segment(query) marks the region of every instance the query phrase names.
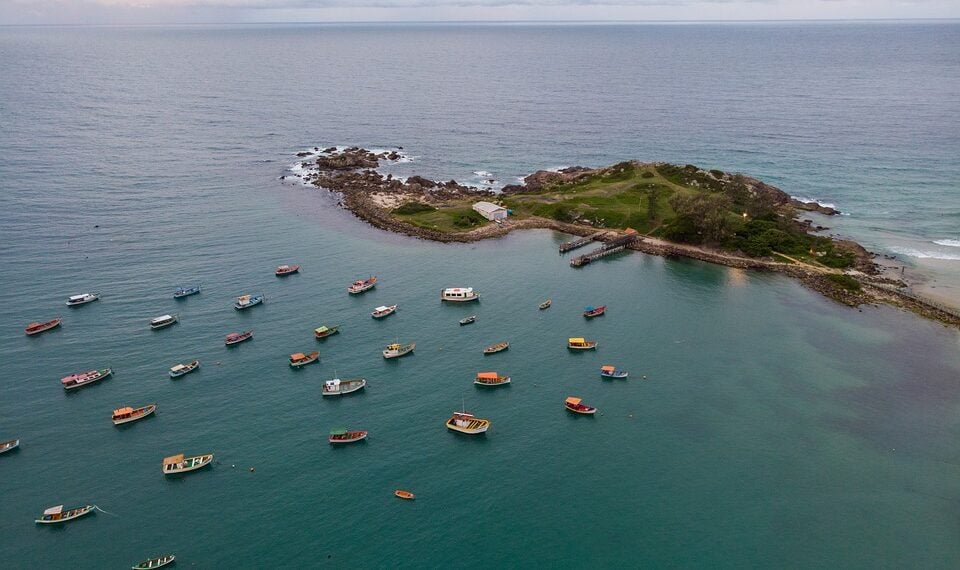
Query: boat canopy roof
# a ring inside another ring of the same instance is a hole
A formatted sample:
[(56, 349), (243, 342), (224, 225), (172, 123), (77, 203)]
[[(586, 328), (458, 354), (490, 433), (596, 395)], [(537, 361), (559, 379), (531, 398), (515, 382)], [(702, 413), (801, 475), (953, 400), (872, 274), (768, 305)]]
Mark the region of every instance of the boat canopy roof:
[(238, 297), (238, 301), (242, 302), (250, 300), (251, 296), (252, 295), (243, 295)]
[(186, 366), (182, 364), (177, 364), (171, 368), (171, 371), (178, 372), (186, 368)]
[(301, 360), (306, 358), (306, 355), (302, 353), (294, 353), (290, 355), (291, 360)]
[(393, 343), (385, 347), (389, 350), (397, 350), (401, 348), (401, 345), (398, 343)]
[(583, 344), (586, 342), (584, 338), (580, 337), (572, 337), (568, 339), (568, 342), (572, 344)]
[(325, 381), (325, 384), (330, 387), (337, 386), (341, 383), (340, 379), (332, 379), (330, 380)]
[(171, 456), (164, 458), (163, 463), (165, 465), (171, 465), (183, 462), (185, 457), (183, 453), (177, 455)]
[(581, 403), (582, 399), (578, 397), (567, 397), (565, 401), (565, 403), (572, 405), (578, 405)]
[(53, 506), (46, 509), (43, 513), (45, 515), (52, 515), (61, 514), (63, 510), (63, 505), (59, 505), (57, 506)]
[(345, 428), (335, 428), (330, 431), (330, 435), (344, 435), (348, 433), (347, 429)]
[(492, 379), (494, 380), (498, 378), (497, 372), (480, 372), (476, 375), (478, 379)]
[(285, 264), (277, 267), (277, 270), (286, 270), (290, 268), (290, 266)]
[(168, 314), (167, 314), (154, 318), (152, 322), (158, 322), (170, 320), (174, 317), (173, 316)]
[(323, 325), (314, 330), (316, 331), (314, 332), (325, 332), (328, 330), (329, 330), (327, 326)]
[(73, 295), (68, 298), (72, 301), (77, 300), (81, 300), (89, 296), (91, 294), (87, 293), (82, 293), (84, 294)]
[(469, 293), (473, 291), (473, 287), (455, 287), (453, 288), (447, 288), (442, 291), (445, 293)]
[(615, 367), (611, 365), (605, 365), (601, 367), (601, 371), (606, 372), (613, 372), (615, 371)]
[(380, 312), (388, 310), (391, 307), (383, 306), (379, 306), (375, 308), (375, 311)]
[(113, 413), (114, 416), (118, 416), (123, 415), (130, 414), (134, 411), (132, 407), (122, 407), (124, 408), (115, 409)]

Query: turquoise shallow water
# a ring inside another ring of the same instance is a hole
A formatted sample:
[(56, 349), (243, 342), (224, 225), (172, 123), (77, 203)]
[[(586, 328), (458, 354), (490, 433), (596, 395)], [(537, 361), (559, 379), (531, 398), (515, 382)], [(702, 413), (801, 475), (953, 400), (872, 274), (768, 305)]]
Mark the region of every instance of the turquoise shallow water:
[[(573, 143), (546, 136), (563, 125), (522, 119), (524, 108), (548, 116), (581, 102), (593, 122), (616, 124), (617, 114), (601, 103), (626, 96), (623, 89), (587, 96), (546, 62), (538, 69), (559, 90), (552, 112), (534, 104), (535, 85), (479, 95), (454, 83), (433, 83), (414, 63), (430, 57), (457, 78), (474, 74), (437, 55), (464, 38), (444, 28), (397, 32), (362, 27), (317, 34), (314, 28), (123, 29), (104, 31), (2, 30), (0, 107), (10, 123), (0, 134), (4, 207), (0, 212), (0, 277), (8, 298), (0, 308), (0, 351), (8, 372), (0, 405), (0, 438), (20, 437), (23, 449), (0, 457), (3, 490), (0, 551), (9, 567), (123, 567), (160, 552), (175, 552), (184, 566), (430, 567), (468, 563), (484, 566), (901, 567), (951, 568), (960, 561), (957, 533), (960, 340), (956, 332), (887, 308), (844, 309), (781, 277), (631, 253), (575, 271), (555, 251), (564, 236), (540, 230), (467, 246), (424, 243), (370, 229), (340, 210), (328, 194), (278, 181), (300, 149), (318, 144), (406, 145), (420, 171), (454, 173), (489, 164), (501, 174), (550, 164), (591, 137), (567, 124)], [(679, 135), (635, 139), (614, 125), (609, 139), (582, 151), (599, 162), (642, 145), (680, 154)], [(31, 522), (48, 504), (95, 503), (106, 511), (61, 528), (38, 528)], [(217, 454), (216, 466), (173, 481), (159, 473), (162, 456), (180, 452)], [(550, 28), (523, 31), (479, 28), (472, 41), (531, 46), (558, 41)], [(442, 422), (462, 403), (494, 424), (483, 438), (462, 438), (445, 430)], [(320, 399), (320, 385), (335, 374), (369, 378), (365, 392), (338, 400)], [(57, 381), (65, 374), (100, 366), (113, 366), (115, 377), (67, 395)], [(108, 421), (112, 408), (157, 401), (158, 415), (120, 430)], [(471, 285), (484, 294), (476, 306), (444, 306), (437, 300), (440, 287)], [(332, 450), (324, 437), (338, 425), (369, 429), (369, 442)], [(369, 63), (386, 40), (406, 55), (373, 67), (382, 75), (349, 76), (342, 71)], [(512, 375), (513, 385), (491, 391), (472, 386), (474, 373), (488, 368)], [(63, 329), (34, 338), (23, 337), (25, 323), (58, 314), (65, 315)], [(378, 352), (395, 338), (417, 341), (416, 355), (389, 363)], [(616, 56), (607, 37), (588, 28), (580, 32), (587, 54)], [(578, 395), (601, 410), (595, 418), (575, 417), (561, 409), (567, 395)], [(319, 348), (322, 362), (294, 372), (285, 364), (288, 353)], [(322, 50), (335, 50), (343, 67), (312, 75), (309, 65)], [(268, 302), (241, 314), (231, 308), (235, 295), (264, 291)], [(374, 292), (348, 297), (346, 284), (373, 272), (382, 280)], [(571, 354), (563, 346), (571, 334), (599, 340), (597, 353)], [(101, 291), (103, 301), (68, 311), (65, 296), (87, 290)], [(655, 97), (642, 103), (683, 115), (693, 102)], [(202, 370), (172, 382), (166, 368), (195, 357)], [(149, 318), (178, 311), (183, 322), (164, 331), (149, 331)], [(602, 381), (597, 368), (609, 362), (632, 372), (627, 381)], [(200, 281), (205, 292), (178, 302), (170, 298), (175, 285)], [(222, 335), (252, 327), (255, 340), (227, 350)], [(341, 323), (343, 333), (318, 344), (310, 331), (320, 324)], [(537, 64), (504, 59), (499, 72), (514, 79)], [(383, 322), (368, 317), (373, 306), (395, 302), (401, 309)], [(277, 280), (275, 265), (302, 262), (303, 274)], [(610, 312), (589, 322), (579, 314), (584, 305), (603, 303)], [(484, 358), (482, 346), (509, 339), (510, 351)], [(391, 496), (398, 486), (418, 493), (412, 504)], [(478, 323), (460, 328), (457, 319), (475, 312)], [(555, 305), (542, 313), (536, 305), (549, 296)], [(454, 101), (475, 101), (472, 115)], [(707, 27), (705, 42), (723, 31)]]

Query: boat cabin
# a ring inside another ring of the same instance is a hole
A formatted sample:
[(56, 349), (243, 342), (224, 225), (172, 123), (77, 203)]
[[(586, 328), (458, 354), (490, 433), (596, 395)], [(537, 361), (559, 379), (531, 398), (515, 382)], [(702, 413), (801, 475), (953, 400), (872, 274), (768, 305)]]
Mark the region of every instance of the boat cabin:
[(478, 297), (478, 293), (474, 292), (473, 288), (467, 287), (461, 288), (447, 288), (443, 290), (441, 298), (444, 300), (453, 301), (465, 301), (472, 300)]
[(113, 420), (126, 419), (132, 417), (134, 413), (134, 409), (131, 407), (124, 407), (119, 409), (114, 410), (112, 418)]
[(615, 366), (605, 365), (601, 367), (601, 372), (605, 374), (613, 374), (615, 371)]
[(185, 459), (185, 455), (181, 453), (173, 456), (165, 457), (163, 461), (163, 470), (168, 471), (175, 470), (183, 466)]
[(175, 317), (171, 315), (167, 314), (168, 315), (163, 315), (155, 318), (151, 320), (151, 326), (155, 326), (165, 324), (174, 321)]
[(42, 520), (59, 520), (63, 515), (63, 505), (60, 505), (46, 508), (43, 513)]
[(568, 339), (568, 345), (572, 347), (584, 347), (590, 344), (584, 338), (580, 337), (572, 337)]
[(174, 373), (178, 373), (186, 370), (188, 367), (182, 364), (178, 364), (172, 367), (171, 367), (170, 371)]

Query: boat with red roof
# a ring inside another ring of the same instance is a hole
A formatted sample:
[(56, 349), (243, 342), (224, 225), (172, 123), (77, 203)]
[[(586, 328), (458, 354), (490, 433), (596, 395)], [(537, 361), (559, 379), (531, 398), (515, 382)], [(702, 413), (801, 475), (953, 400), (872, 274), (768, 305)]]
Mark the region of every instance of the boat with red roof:
[(225, 336), (225, 345), (229, 346), (241, 343), (250, 339), (253, 337), (253, 331), (251, 330), (241, 333), (231, 333)]
[(591, 415), (596, 413), (596, 408), (588, 405), (582, 404), (582, 399), (578, 397), (571, 397), (566, 398), (564, 405), (566, 409), (572, 412), (580, 414)]

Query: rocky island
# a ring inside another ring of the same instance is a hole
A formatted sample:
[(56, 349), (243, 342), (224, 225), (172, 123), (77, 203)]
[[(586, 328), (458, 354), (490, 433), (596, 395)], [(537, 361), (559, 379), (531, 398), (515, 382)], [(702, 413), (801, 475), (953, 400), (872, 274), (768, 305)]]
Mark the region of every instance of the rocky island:
[[(778, 188), (743, 174), (658, 162), (625, 161), (603, 168), (570, 167), (556, 171), (539, 170), (525, 177), (522, 183), (503, 187), (500, 192), (450, 181), (434, 181), (417, 175), (401, 179), (377, 170), (384, 164), (403, 158), (398, 150), (375, 152), (358, 147), (344, 148), (333, 147), (301, 153), (304, 182), (339, 194), (342, 206), (375, 227), (428, 240), (448, 242), (467, 242), (502, 236), (516, 229), (547, 228), (579, 236), (594, 236), (601, 241), (617, 239), (629, 230), (639, 236), (628, 247), (648, 254), (686, 257), (733, 267), (784, 273), (800, 279), (805, 285), (848, 306), (883, 303), (897, 306), (950, 325), (960, 326), (960, 313), (910, 294), (904, 281), (886, 276), (870, 252), (854, 242), (821, 235), (825, 228), (799, 216), (806, 211), (829, 216), (839, 213), (835, 209), (794, 199)], [(509, 218), (493, 223), (472, 209), (477, 201), (490, 201), (509, 210)]]

